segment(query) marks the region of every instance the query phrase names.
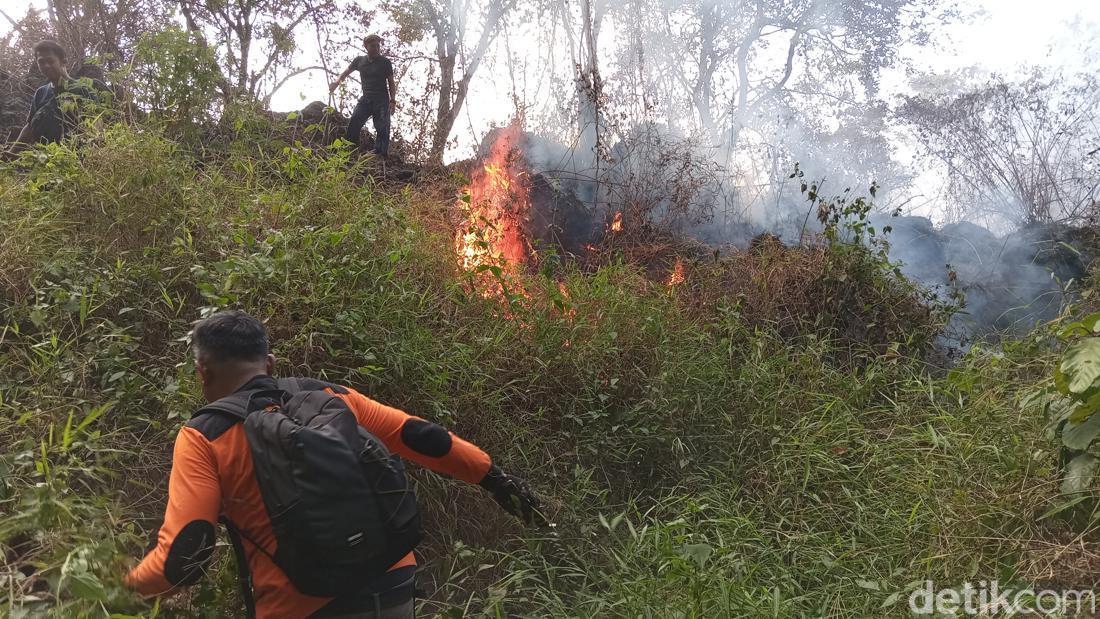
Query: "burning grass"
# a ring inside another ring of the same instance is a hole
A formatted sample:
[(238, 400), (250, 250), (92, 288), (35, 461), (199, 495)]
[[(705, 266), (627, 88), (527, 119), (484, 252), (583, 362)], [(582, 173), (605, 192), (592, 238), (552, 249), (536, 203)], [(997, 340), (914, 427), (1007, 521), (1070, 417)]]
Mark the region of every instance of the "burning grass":
[(455, 250), (461, 269), (474, 273), (479, 291), (486, 296), (503, 296), (508, 289), (523, 291), (516, 278), (531, 261), (534, 253), (530, 243), (531, 236), (527, 226), (531, 205), (529, 180), (516, 143), (522, 132), (518, 123), (514, 123), (500, 133), (483, 165), (474, 170), (469, 184), (464, 190), (458, 204), (463, 219), (455, 232)]
[(701, 318), (712, 316), (726, 308), (733, 308), (747, 324), (772, 329), (787, 339), (808, 335), (825, 336), (833, 340), (846, 359), (887, 353), (921, 357), (927, 352), (949, 318), (949, 309), (934, 301), (927, 292), (900, 276), (883, 257), (871, 251), (849, 251), (820, 238), (800, 247), (787, 247), (770, 235), (761, 235), (746, 251), (735, 248), (716, 249), (687, 239), (649, 229), (627, 229), (610, 234), (585, 257), (581, 267), (590, 271), (618, 261), (637, 267), (654, 285), (671, 289), (688, 314)]
[(791, 249), (776, 243), (736, 252), (716, 262), (699, 264), (693, 271), (693, 286), (679, 290), (682, 300), (700, 314), (712, 313), (724, 304), (732, 304), (750, 324), (768, 325), (787, 338), (813, 334), (829, 337), (849, 354), (883, 354), (890, 350), (909, 356), (920, 356), (926, 353), (948, 318), (944, 309), (936, 305), (917, 287), (888, 270), (868, 255), (840, 255), (826, 243)]
[[(608, 213), (599, 245), (589, 245), (576, 262), (589, 272), (620, 260), (643, 270), (650, 280), (673, 290), (682, 303), (698, 316), (711, 316), (722, 306), (733, 306), (750, 325), (766, 325), (791, 338), (809, 334), (824, 335), (838, 342), (848, 357), (886, 353), (923, 355), (947, 319), (939, 307), (893, 270), (883, 255), (868, 247), (836, 241), (827, 235), (802, 247), (788, 248), (771, 235), (760, 236), (747, 251), (720, 252), (669, 232), (634, 209), (627, 215), (620, 209)], [(523, 134), (518, 122), (497, 132), (483, 161), (476, 166), (457, 206), (463, 217), (455, 232), (455, 252), (459, 268), (473, 275), (474, 285), (483, 296), (507, 300), (510, 305), (530, 302), (530, 293), (521, 281), (539, 267), (531, 225), (532, 213), (539, 208), (532, 203), (531, 180), (519, 145)]]

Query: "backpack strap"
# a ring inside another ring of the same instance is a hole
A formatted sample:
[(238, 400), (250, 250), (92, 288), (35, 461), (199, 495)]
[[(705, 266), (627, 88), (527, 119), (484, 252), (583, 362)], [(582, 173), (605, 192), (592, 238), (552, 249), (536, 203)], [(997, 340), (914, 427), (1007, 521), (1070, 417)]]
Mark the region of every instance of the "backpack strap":
[(329, 391), (334, 394), (341, 395), (345, 395), (349, 393), (348, 388), (338, 384), (328, 382), (313, 378), (296, 377), (277, 378), (277, 387), (293, 395), (305, 391)]
[[(262, 408), (262, 405), (254, 405), (253, 398), (257, 398), (257, 402), (261, 402), (268, 397), (272, 401), (285, 403), (289, 398), (290, 390), (283, 387), (281, 379), (278, 389), (265, 389), (244, 391), (235, 393), (208, 404), (195, 412), (191, 418), (206, 414), (220, 414), (232, 417), (240, 421), (244, 421), (252, 411)], [(297, 379), (285, 379), (294, 381), (297, 385)]]
[[(245, 606), (248, 619), (255, 619), (256, 615), (252, 576), (242, 538), (250, 542), (262, 553), (274, 562), (274, 557), (240, 529), (226, 517), (222, 516), (218, 519), (226, 528), (234, 554), (241, 596)], [(195, 412), (192, 417), (208, 414), (221, 414), (243, 422), (247, 419), (253, 396), (261, 393), (278, 396), (270, 390), (251, 390), (232, 394), (206, 405)], [(288, 392), (290, 387), (298, 387), (298, 379), (280, 379), (278, 388)], [(282, 383), (287, 380), (287, 387)]]
[(205, 414), (221, 414), (230, 416), (236, 418), (241, 421), (245, 420), (248, 414), (248, 405), (251, 397), (254, 392), (248, 391), (233, 394), (210, 403), (196, 411), (192, 416), (195, 417)]
[(300, 379), (295, 377), (279, 378), (277, 381), (278, 388), (292, 394), (295, 394), (305, 390)]
[(248, 619), (255, 619), (256, 615), (251, 572), (241, 539), (241, 532), (229, 519), (223, 516), (219, 520), (226, 527), (234, 554), (238, 577), (240, 592), (245, 606)]

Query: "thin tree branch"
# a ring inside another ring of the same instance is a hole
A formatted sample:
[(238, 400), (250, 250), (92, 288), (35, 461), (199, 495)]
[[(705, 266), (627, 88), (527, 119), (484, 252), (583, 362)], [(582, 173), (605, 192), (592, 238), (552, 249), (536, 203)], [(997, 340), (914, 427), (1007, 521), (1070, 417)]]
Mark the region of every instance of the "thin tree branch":
[(273, 96), (287, 81), (296, 76), (313, 70), (318, 70), (325, 71), (327, 76), (327, 70), (324, 66), (318, 65), (311, 65), (294, 70), (281, 78), (273, 87), (269, 93), (265, 96), (263, 101), (265, 107), (268, 107)]
[(16, 21), (11, 17), (4, 11), (0, 8), (0, 14), (9, 21), (14, 29), (21, 33), (26, 33), (26, 30)]

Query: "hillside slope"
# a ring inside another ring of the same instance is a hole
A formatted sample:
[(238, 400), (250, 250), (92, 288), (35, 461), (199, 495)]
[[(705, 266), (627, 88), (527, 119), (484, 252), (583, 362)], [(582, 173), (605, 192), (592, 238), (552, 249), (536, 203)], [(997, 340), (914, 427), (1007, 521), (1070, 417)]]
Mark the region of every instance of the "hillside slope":
[(613, 259), (589, 272), (566, 267), (523, 275), (523, 301), (480, 294), (474, 275), (459, 270), (446, 212), (457, 185), (390, 188), (374, 183), (369, 166), (346, 154), (260, 141), (241, 127), (205, 159), (152, 130), (113, 127), (89, 139), (79, 153), (55, 145), (0, 169), (0, 446), (0, 607), (11, 616), (230, 616), (240, 613), (229, 555), (223, 548), (213, 577), (158, 606), (133, 598), (119, 581), (159, 525), (173, 436), (200, 400), (185, 340), (191, 321), (218, 307), (242, 307), (268, 323), (282, 373), (314, 375), (355, 386), (382, 401), (450, 426), (530, 481), (545, 499), (552, 527), (524, 530), (477, 489), (416, 471), (430, 538), (422, 549), (422, 616), (687, 617), (904, 615), (907, 597), (927, 579), (945, 587), (982, 579), (1024, 584), (1091, 585), (1097, 566), (1094, 548), (1067, 520), (1040, 517), (1057, 503), (1056, 461), (1039, 412), (1018, 405), (1019, 397), (1051, 372), (1052, 357), (1035, 338), (974, 349), (951, 371), (933, 369), (896, 338), (858, 352), (822, 319), (788, 321), (783, 306), (699, 283), (679, 290), (646, 278), (644, 268)]

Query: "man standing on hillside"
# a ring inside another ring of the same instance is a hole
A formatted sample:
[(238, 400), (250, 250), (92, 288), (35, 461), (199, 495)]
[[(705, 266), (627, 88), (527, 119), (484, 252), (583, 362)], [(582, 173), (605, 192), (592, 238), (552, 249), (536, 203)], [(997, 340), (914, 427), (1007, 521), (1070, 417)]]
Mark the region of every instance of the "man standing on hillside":
[(65, 49), (54, 41), (44, 40), (34, 46), (36, 64), (41, 72), (49, 81), (35, 92), (26, 123), (11, 150), (3, 155), (9, 158), (34, 143), (58, 142), (74, 129), (79, 121), (80, 110), (90, 103), (96, 103), (100, 100), (89, 79), (73, 79), (65, 68)]
[(334, 83), (330, 84), (330, 93), (335, 91), (352, 71), (359, 70), (363, 93), (351, 116), (347, 130), (347, 139), (358, 146), (360, 133), (368, 118), (372, 118), (376, 134), (374, 153), (383, 158), (387, 157), (390, 137), (390, 117), (396, 107), (396, 90), (393, 67), (389, 59), (381, 54), (381, 36), (372, 33), (363, 40), (367, 54), (354, 59)]
[[(165, 515), (154, 549), (126, 576), (126, 584), (144, 595), (161, 595), (198, 582), (208, 567), (215, 546), (217, 523), (225, 522), (237, 555), (242, 594), (250, 615), (263, 618), (335, 617), (365, 619), (412, 619), (416, 557), (403, 545), (381, 559), (382, 572), (374, 578), (348, 567), (364, 548), (388, 548), (393, 537), (368, 534), (378, 529), (364, 529), (344, 539), (349, 519), (353, 527), (366, 527), (370, 514), (386, 515), (385, 522), (404, 521), (409, 509), (416, 511), (415, 501), (400, 500), (401, 512), (388, 512), (385, 503), (368, 502), (366, 511), (342, 493), (370, 481), (379, 494), (406, 496), (403, 488), (394, 489), (393, 476), (400, 464), (390, 462), (388, 477), (377, 472), (375, 439), (396, 455), (487, 490), (504, 509), (530, 522), (538, 517), (539, 501), (521, 478), (504, 473), (484, 451), (438, 425), (373, 400), (351, 388), (310, 378), (275, 379), (267, 332), (259, 320), (241, 311), (220, 311), (199, 322), (191, 334), (197, 371), (208, 405), (196, 412), (176, 437)], [(317, 592), (319, 570), (333, 572), (331, 581), (344, 581), (348, 593), (328, 595)], [(339, 457), (350, 444), (333, 437), (366, 430), (371, 438), (344, 460)], [(313, 410), (294, 423), (278, 411), (296, 407), (298, 411)], [(328, 545), (301, 547), (306, 539), (324, 541)], [(328, 418), (325, 433), (312, 420)], [(309, 471), (304, 479), (291, 477), (295, 471)]]

